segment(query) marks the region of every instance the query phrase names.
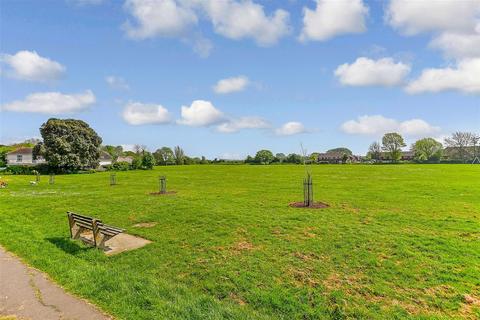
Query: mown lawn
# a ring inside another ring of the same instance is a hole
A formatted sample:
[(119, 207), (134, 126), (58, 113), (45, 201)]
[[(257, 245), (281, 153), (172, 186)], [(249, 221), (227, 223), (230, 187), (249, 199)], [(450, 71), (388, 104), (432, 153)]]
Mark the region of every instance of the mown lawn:
[[(359, 165), (313, 166), (315, 198), (331, 205), (329, 209), (311, 210), (287, 207), (290, 202), (302, 200), (303, 166), (211, 166), (157, 167), (154, 171), (117, 172), (118, 185), (110, 187), (108, 173), (57, 176), (55, 185), (48, 185), (48, 177), (44, 175), (38, 187), (28, 185), (33, 176), (3, 176), (9, 183), (8, 189), (0, 189), (0, 244), (34, 266), (46, 272), (66, 289), (91, 301), (119, 319), (341, 319), (345, 318), (388, 319), (402, 318), (423, 319), (480, 318), (480, 305), (467, 303), (465, 296), (480, 300), (480, 165), (407, 165), (363, 166)], [(69, 239), (66, 214), (67, 210), (101, 218), (106, 223), (125, 228), (128, 232), (152, 240), (152, 244), (140, 249), (110, 257)], [(167, 174), (169, 189), (177, 191), (176, 195), (150, 197), (149, 192), (157, 191), (159, 174)], [(140, 222), (158, 222), (153, 228), (133, 227)]]

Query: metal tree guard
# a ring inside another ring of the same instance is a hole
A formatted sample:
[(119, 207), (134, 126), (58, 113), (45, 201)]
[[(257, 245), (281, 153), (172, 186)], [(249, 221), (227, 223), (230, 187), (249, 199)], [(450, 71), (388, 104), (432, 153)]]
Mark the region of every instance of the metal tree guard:
[(110, 177), (110, 184), (111, 186), (116, 185), (116, 174), (111, 174)]
[(40, 182), (40, 176), (39, 172), (36, 172), (36, 181), (37, 183)]
[(54, 184), (55, 180), (55, 176), (52, 172), (49, 176), (49, 184)]
[(313, 188), (312, 177), (310, 173), (307, 173), (307, 177), (303, 179), (305, 180), (303, 181), (304, 191), (304, 205), (305, 207), (309, 207), (313, 205), (314, 200), (313, 199)]
[(164, 176), (160, 176), (159, 178), (160, 192), (161, 194), (165, 194), (166, 192), (166, 177)]

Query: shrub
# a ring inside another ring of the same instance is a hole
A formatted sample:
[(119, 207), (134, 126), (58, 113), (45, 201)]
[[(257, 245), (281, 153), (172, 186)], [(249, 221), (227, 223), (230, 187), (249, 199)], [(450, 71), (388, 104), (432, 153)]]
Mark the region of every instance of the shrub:
[(116, 162), (111, 165), (109, 169), (109, 170), (118, 171), (128, 171), (130, 168), (130, 163), (125, 161), (119, 161), (121, 162)]

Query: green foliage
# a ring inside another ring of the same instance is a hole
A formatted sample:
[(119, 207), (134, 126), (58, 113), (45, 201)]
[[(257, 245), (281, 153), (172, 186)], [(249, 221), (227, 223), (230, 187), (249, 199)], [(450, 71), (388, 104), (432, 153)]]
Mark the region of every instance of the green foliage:
[(285, 154), (283, 153), (277, 153), (275, 156), (275, 162), (283, 163), (286, 159), (287, 158)]
[(92, 128), (84, 121), (72, 119), (57, 119), (51, 118), (41, 126), (40, 130), (45, 146), (45, 158), (49, 165), (61, 171), (71, 172), (82, 169), (95, 168), (98, 166), (100, 153), (99, 148), (102, 140)]
[(181, 165), (184, 164), (185, 160), (185, 154), (183, 150), (180, 146), (176, 146), (174, 149), (174, 156), (175, 162), (177, 165)]
[(141, 163), (142, 169), (150, 170), (153, 169), (153, 168), (155, 164), (155, 159), (151, 153), (145, 151), (142, 156), (141, 159)]
[(156, 161), (157, 165), (171, 165), (175, 164), (175, 159), (174, 154), (171, 148), (167, 147), (163, 147), (161, 148), (156, 150), (153, 154), (154, 157)]
[(441, 143), (432, 138), (425, 138), (419, 140), (415, 142), (412, 148), (414, 152), (414, 157), (415, 161), (420, 162), (439, 162), (442, 156), (443, 151), (443, 147)]
[(377, 161), (381, 160), (382, 148), (379, 142), (373, 142), (369, 147), (368, 151), (367, 156), (369, 159)]
[(270, 164), (274, 159), (273, 153), (269, 150), (261, 150), (257, 152), (255, 156), (255, 162), (259, 164)]
[(130, 167), (135, 170), (136, 169), (141, 169), (142, 167), (142, 158), (140, 156), (137, 156), (133, 157), (133, 160)]
[(124, 147), (120, 146), (104, 145), (106, 146), (102, 146), (101, 149), (102, 150), (106, 152), (111, 156), (114, 161), (120, 156), (123, 154), (123, 148)]
[(401, 148), (406, 146), (402, 136), (400, 134), (396, 133), (388, 133), (383, 136), (382, 141), (382, 148), (387, 154), (390, 161), (396, 162), (400, 160), (401, 156)]
[(110, 164), (109, 170), (118, 171), (126, 171), (130, 170), (131, 166), (130, 163), (129, 163), (125, 161), (122, 161), (118, 162), (114, 162), (111, 166)]
[(352, 156), (353, 154), (351, 150), (347, 148), (343, 147), (338, 147), (340, 148), (336, 148), (328, 150), (327, 153), (333, 152), (337, 152), (345, 154), (348, 156)]
[(293, 153), (292, 153), (287, 156), (286, 162), (294, 164), (299, 164), (303, 163), (303, 159), (301, 155)]

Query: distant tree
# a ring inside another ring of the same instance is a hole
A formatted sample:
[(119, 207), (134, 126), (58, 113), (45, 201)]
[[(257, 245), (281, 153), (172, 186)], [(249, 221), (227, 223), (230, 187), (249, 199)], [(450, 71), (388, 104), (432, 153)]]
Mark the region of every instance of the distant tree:
[(132, 151), (124, 151), (123, 154), (124, 156), (128, 156), (133, 158), (136, 157), (136, 153)]
[(118, 146), (106, 145), (101, 147), (101, 149), (106, 152), (111, 156), (114, 161), (116, 161), (117, 158), (123, 154), (123, 148), (122, 146)]
[(153, 169), (153, 168), (155, 164), (155, 159), (151, 153), (147, 151), (144, 151), (141, 157), (141, 165), (143, 169)]
[(255, 162), (259, 163), (260, 164), (270, 164), (274, 159), (273, 153), (271, 151), (267, 150), (261, 150), (257, 152), (255, 156)]
[(406, 146), (402, 136), (400, 134), (396, 133), (388, 133), (383, 136), (382, 141), (382, 148), (388, 155), (390, 160), (394, 162), (400, 160), (401, 156), (401, 148)]
[(443, 145), (439, 142), (432, 138), (425, 138), (417, 141), (413, 144), (412, 149), (414, 153), (414, 157), (415, 161), (422, 162), (439, 162), (441, 158), (443, 150)]
[(175, 159), (174, 154), (171, 148), (167, 147), (162, 147), (161, 149), (157, 149), (153, 154), (155, 158), (158, 165), (170, 165), (175, 163)]
[(480, 157), (480, 153), (478, 149), (479, 149), (480, 135), (476, 134), (472, 134), (471, 143), (473, 147), (473, 157)]
[(444, 141), (447, 147), (450, 147), (449, 153), (449, 157), (453, 160), (464, 162), (466, 162), (473, 159), (473, 156), (470, 151), (468, 147), (472, 146), (475, 138), (475, 134), (468, 132), (454, 132), (451, 137), (445, 139)]
[(141, 169), (142, 167), (142, 157), (140, 155), (137, 155), (133, 156), (133, 159), (131, 164), (131, 168), (134, 169)]
[(373, 142), (369, 147), (369, 152), (368, 150), (367, 156), (371, 159), (377, 161), (381, 159), (382, 148), (379, 142)]
[(147, 151), (147, 149), (146, 145), (135, 144), (133, 148), (135, 153), (138, 155), (143, 153), (143, 152)]
[(297, 153), (292, 153), (287, 156), (286, 162), (295, 164), (299, 164), (303, 163), (303, 159), (302, 155), (296, 154)]
[(174, 155), (175, 163), (178, 165), (184, 164), (185, 156), (185, 154), (183, 150), (180, 146), (176, 146), (174, 149)]
[(205, 156), (202, 156), (200, 162), (200, 164), (208, 164), (209, 161), (207, 160)]
[(352, 151), (350, 149), (343, 147), (338, 147), (340, 148), (336, 148), (328, 150), (327, 153), (334, 152), (338, 152), (343, 154), (347, 154), (345, 155), (349, 156), (353, 155)]
[(283, 153), (277, 153), (275, 156), (275, 161), (281, 163), (285, 161), (286, 159), (286, 155)]
[(319, 153), (317, 152), (313, 152), (315, 153), (311, 153), (309, 157), (310, 162), (314, 163), (318, 162)]
[(252, 156), (248, 155), (245, 160), (244, 162), (247, 163), (254, 163), (255, 161), (255, 160)]
[(94, 130), (84, 121), (71, 119), (57, 119), (51, 118), (41, 126), (40, 131), (44, 142), (45, 150), (45, 158), (49, 165), (63, 171), (72, 171), (87, 168), (96, 168), (99, 163), (100, 147), (102, 140)]
[(44, 145), (43, 142), (38, 142), (34, 147), (32, 153), (33, 159), (36, 160), (39, 158), (37, 157), (45, 157), (46, 150)]

